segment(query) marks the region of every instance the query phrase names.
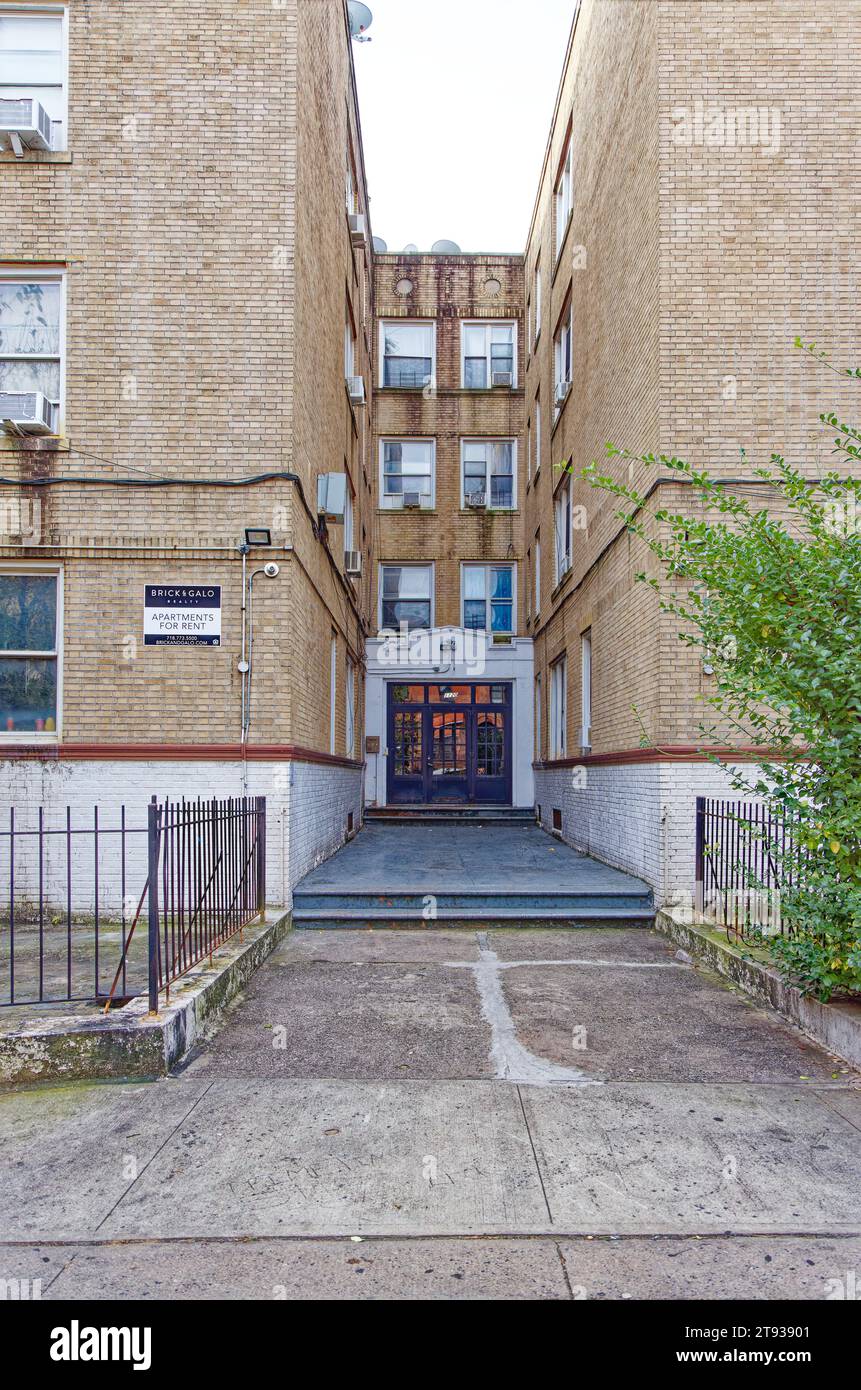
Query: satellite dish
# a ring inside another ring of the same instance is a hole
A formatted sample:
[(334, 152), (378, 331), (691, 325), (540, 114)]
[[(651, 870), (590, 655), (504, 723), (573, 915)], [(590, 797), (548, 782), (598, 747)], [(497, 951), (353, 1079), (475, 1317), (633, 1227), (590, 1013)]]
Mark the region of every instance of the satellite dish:
[(457, 255), (462, 254), (461, 249), (457, 244), (449, 240), (443, 239), (435, 242), (431, 249), (433, 254), (446, 255)]
[(358, 0), (348, 0), (348, 11), (351, 37), (359, 39), (371, 25), (373, 21), (373, 15), (368, 6)]
[(373, 250), (379, 254), (385, 254), (388, 250), (387, 244), (384, 239), (374, 235), (373, 240)]
[(402, 254), (409, 255), (418, 254), (418, 247), (412, 243), (408, 243), (403, 249)]

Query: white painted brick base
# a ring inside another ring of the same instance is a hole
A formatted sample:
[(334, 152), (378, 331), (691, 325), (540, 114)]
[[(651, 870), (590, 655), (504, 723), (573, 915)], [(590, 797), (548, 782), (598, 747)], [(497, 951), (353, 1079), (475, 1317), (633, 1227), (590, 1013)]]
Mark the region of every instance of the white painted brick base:
[[(695, 805), (697, 795), (742, 799), (732, 788), (728, 771), (705, 762), (681, 762), (603, 765), (535, 772), (536, 802), (541, 808), (542, 825), (551, 830), (554, 808), (562, 810), (562, 837), (567, 843), (607, 863), (643, 878), (653, 889), (658, 906), (676, 892), (693, 893), (695, 877)], [(749, 764), (744, 770), (751, 779), (756, 769)]]
[[(247, 789), (243, 785), (240, 762), (37, 761), (0, 759), (0, 831), (9, 830), (9, 807), (14, 807), (16, 832), (35, 829), (40, 805), (44, 808), (44, 826), (53, 830), (66, 827), (66, 806), (71, 807), (73, 829), (91, 829), (94, 807), (98, 805), (100, 828), (120, 826), (120, 807), (125, 806), (127, 828), (145, 829), (150, 798), (190, 799), (249, 795), (267, 797), (267, 903), (273, 907), (289, 907), (295, 882), (345, 843), (348, 813), (353, 813), (355, 830), (361, 825), (363, 797), (362, 770), (298, 762), (249, 762)], [(73, 836), (73, 911), (93, 912), (95, 871), (92, 836)], [(121, 901), (118, 836), (102, 838), (99, 865), (99, 910), (114, 915)], [(66, 836), (48, 838), (43, 866), (46, 890), (54, 903), (65, 905)], [(37, 897), (38, 873), (37, 841), (22, 836), (15, 846), (16, 899)], [(147, 876), (146, 834), (128, 835), (126, 896), (138, 900)], [(9, 837), (0, 835), (0, 882), (9, 893)]]

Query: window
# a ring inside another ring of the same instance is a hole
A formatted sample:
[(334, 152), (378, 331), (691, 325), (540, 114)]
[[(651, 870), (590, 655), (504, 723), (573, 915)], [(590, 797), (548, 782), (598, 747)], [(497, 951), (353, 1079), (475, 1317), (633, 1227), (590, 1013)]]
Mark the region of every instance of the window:
[(355, 503), (352, 486), (347, 472), (346, 483), (344, 517), (344, 552), (354, 550), (354, 529)]
[(556, 582), (558, 583), (571, 566), (572, 534), (571, 522), (572, 518), (571, 507), (571, 480), (569, 475), (560, 487), (555, 497), (555, 526)]
[(541, 546), (539, 537), (536, 535), (534, 550), (534, 563), (535, 567), (534, 576), (534, 612), (536, 617), (539, 615), (541, 602)]
[(0, 99), (33, 98), (41, 104), (53, 124), (51, 141), (53, 149), (65, 149), (66, 143), (67, 96), (66, 89), (65, 14), (19, 13), (0, 13)]
[(532, 329), (533, 320), (532, 315), (532, 300), (530, 296), (527, 301), (526, 312), (526, 345), (527, 357), (529, 356), (534, 342), (534, 337)]
[(540, 396), (536, 396), (534, 411), (534, 430), (533, 434), (534, 446), (534, 472), (537, 476), (541, 466), (541, 407)]
[(556, 188), (555, 197), (556, 241), (555, 246), (557, 260), (560, 254), (572, 208), (572, 148), (570, 135)]
[(9, 735), (56, 735), (58, 725), (60, 576), (58, 572), (7, 572), (0, 572), (0, 732)]
[(550, 756), (556, 758), (564, 757), (566, 749), (566, 723), (567, 659), (563, 656), (551, 666), (550, 713)]
[(432, 566), (402, 566), (382, 565), (381, 570), (381, 628), (388, 630), (399, 630), (403, 623), (410, 630), (431, 628), (432, 622)]
[(355, 755), (355, 669), (352, 660), (348, 657), (346, 667), (346, 756), (352, 759)]
[(464, 440), (462, 444), (463, 506), (508, 509), (513, 509), (515, 505), (514, 474), (515, 460), (515, 441)]
[(555, 361), (555, 378), (557, 385), (557, 410), (565, 396), (560, 392), (560, 387), (571, 382), (572, 378), (572, 334), (573, 330), (572, 305), (569, 304), (558, 329), (554, 347)]
[[(461, 384), (464, 389), (485, 389), (494, 385), (516, 385), (515, 362), (515, 325), (511, 323), (474, 323), (462, 323), (461, 340)], [(507, 375), (511, 380), (496, 380)]]
[(331, 636), (330, 653), (330, 753), (334, 755), (336, 751), (337, 677), (337, 634), (333, 631)]
[(22, 393), (39, 392), (51, 403), (52, 430), (59, 429), (62, 393), (62, 334), (64, 287), (62, 274), (58, 272), (50, 275), (23, 274), (6, 275), (0, 272), (0, 392)]
[(431, 323), (417, 323), (413, 321), (400, 320), (381, 323), (382, 343), (382, 386), (406, 389), (419, 389), (432, 382), (435, 372), (435, 325)]
[(541, 330), (542, 298), (542, 279), (540, 258), (536, 265), (535, 272), (534, 295), (535, 317), (535, 335), (534, 340), (536, 343), (540, 336)]
[(462, 567), (462, 622), (464, 628), (504, 635), (514, 635), (514, 571), (512, 565), (488, 566), (467, 564)]
[(535, 676), (535, 690), (534, 694), (535, 710), (535, 756), (538, 761), (542, 756), (542, 683), (541, 674)]
[(592, 645), (591, 628), (582, 634), (581, 641), (581, 725), (580, 743), (582, 748), (587, 749), (591, 747), (592, 697)]
[(390, 439), (381, 441), (381, 504), (384, 509), (399, 509), (407, 503), (411, 505), (418, 499), (418, 505), (423, 508), (434, 507), (435, 445), (434, 440), (400, 440)]
[(530, 417), (527, 423), (526, 458), (526, 464), (527, 482), (531, 480), (533, 452), (533, 442), (532, 421)]
[(345, 190), (346, 200), (346, 210), (349, 216), (355, 214), (359, 211), (357, 193), (357, 182), (355, 170), (355, 163), (351, 146), (347, 151), (346, 164), (346, 186)]
[(344, 346), (344, 371), (345, 377), (348, 381), (355, 376), (356, 343), (356, 337), (350, 313), (348, 308), (345, 321)]

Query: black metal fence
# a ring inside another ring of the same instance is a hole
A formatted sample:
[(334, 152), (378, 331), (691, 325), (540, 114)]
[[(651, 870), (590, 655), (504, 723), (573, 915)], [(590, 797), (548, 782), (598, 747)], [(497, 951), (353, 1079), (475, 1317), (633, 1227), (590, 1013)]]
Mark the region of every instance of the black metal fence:
[(28, 822), (10, 810), (8, 828), (0, 828), (0, 886), (0, 941), (0, 1006), (92, 1001), (109, 1006), (146, 993), (153, 1012), (172, 982), (265, 912), (265, 798), (157, 802), (153, 797), (144, 824), (130, 824), (126, 806), (109, 822), (95, 808), (85, 824), (76, 821), (69, 807), (61, 824), (48, 824), (43, 807)]
[(792, 822), (755, 803), (698, 797), (696, 801), (696, 907), (699, 914), (725, 928), (729, 937), (744, 940), (783, 934), (785, 929), (780, 907), (782, 893), (801, 882), (805, 858), (797, 843)]

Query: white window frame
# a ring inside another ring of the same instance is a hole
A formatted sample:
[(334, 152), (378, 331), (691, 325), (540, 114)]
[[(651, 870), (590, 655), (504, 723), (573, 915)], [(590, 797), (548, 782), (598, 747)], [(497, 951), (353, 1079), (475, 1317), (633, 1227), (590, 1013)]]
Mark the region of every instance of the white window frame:
[[(573, 300), (560, 321), (554, 341), (554, 374), (556, 387), (564, 381), (571, 385), (573, 378)], [(559, 409), (557, 404), (557, 415)]]
[(535, 726), (534, 732), (535, 742), (535, 758), (540, 761), (542, 756), (542, 717), (543, 713), (542, 704), (543, 699), (542, 690), (542, 677), (540, 671), (534, 678)]
[[(557, 585), (571, 568), (573, 560), (572, 490), (572, 480), (569, 474), (558, 488), (554, 498), (555, 578)], [(564, 524), (560, 527), (561, 508), (565, 508), (566, 516)], [(567, 537), (567, 546), (564, 544)]]
[[(518, 383), (518, 338), (516, 322), (511, 320), (472, 320), (461, 320), (460, 347), (460, 379), (461, 389), (475, 391), (492, 389), (492, 330), (503, 328), (510, 330), (512, 341), (512, 386), (516, 387)], [(485, 351), (484, 355), (487, 372), (487, 384), (483, 387), (468, 387), (466, 383), (466, 337), (468, 329), (483, 329), (485, 333)]]
[(330, 744), (329, 750), (332, 755), (336, 754), (337, 712), (337, 647), (338, 643), (337, 634), (333, 631), (331, 635), (330, 652)]
[(533, 444), (533, 429), (532, 418), (530, 417), (527, 422), (526, 435), (526, 475), (527, 483), (531, 482), (532, 472)]
[(484, 570), (485, 578), (485, 623), (490, 617), (490, 606), (492, 601), (490, 595), (490, 571), (506, 569), (511, 572), (511, 616), (512, 626), (507, 632), (495, 633), (489, 624), (483, 628), (470, 630), (485, 632), (489, 637), (498, 636), (517, 637), (517, 565), (513, 560), (487, 563), (479, 562), (461, 562), (460, 597), (460, 624), (466, 630), (465, 618), (466, 586), (466, 571)]
[(533, 419), (534, 419), (533, 441), (535, 453), (534, 458), (533, 476), (537, 476), (541, 467), (541, 435), (542, 431), (541, 404), (540, 393), (535, 396)]
[(581, 638), (581, 731), (585, 736), (581, 742), (581, 747), (591, 748), (592, 702), (592, 679), (593, 673), (592, 632), (591, 627), (582, 633)]
[(403, 511), (403, 506), (390, 505), (396, 495), (387, 497), (385, 490), (385, 446), (389, 444), (429, 444), (431, 448), (430, 468), (431, 490), (429, 503), (421, 505), (421, 510), (434, 510), (436, 503), (435, 489), (436, 485), (436, 468), (437, 442), (435, 437), (417, 436), (401, 436), (388, 435), (381, 437), (379, 445), (379, 487), (380, 509), (388, 511)]
[(549, 751), (551, 759), (560, 759), (566, 757), (567, 735), (567, 656), (564, 655), (550, 665), (550, 746)]
[(349, 382), (356, 374), (356, 351), (357, 345), (356, 334), (349, 308), (347, 308), (345, 315), (344, 348), (344, 368), (345, 380)]
[(386, 329), (388, 325), (401, 328), (405, 326), (424, 327), (431, 329), (432, 341), (430, 385), (435, 385), (437, 369), (437, 340), (436, 321), (432, 319), (417, 319), (405, 318), (380, 318), (378, 331), (379, 339), (379, 385), (381, 389), (388, 389), (397, 391), (414, 390), (424, 390), (422, 386), (401, 387), (397, 386), (385, 387), (385, 369), (386, 365), (385, 342)]
[(573, 142), (571, 134), (569, 133), (564, 154), (560, 164), (560, 170), (554, 190), (555, 252), (556, 262), (559, 259), (573, 210)]
[[(387, 569), (414, 570), (421, 570), (428, 571), (430, 575), (430, 584), (429, 588), (430, 602), (429, 630), (433, 629), (435, 622), (435, 562), (416, 562), (408, 561), (404, 562), (392, 560), (387, 562), (380, 562), (378, 569), (378, 594), (377, 617), (378, 632), (388, 631), (392, 629), (384, 629), (382, 620), (384, 595), (384, 574)], [(412, 629), (412, 631), (424, 631), (427, 629)], [(415, 601), (426, 601), (423, 599)]]
[(351, 141), (349, 140), (346, 157), (345, 198), (347, 215), (351, 216), (359, 213), (358, 184), (355, 163)]
[[(46, 266), (22, 263), (18, 265), (7, 264), (0, 269), (0, 286), (7, 282), (32, 284), (39, 283), (58, 283), (60, 287), (59, 320), (59, 398), (56, 419), (56, 435), (65, 434), (65, 413), (67, 358), (66, 343), (67, 305), (67, 277), (66, 268), (62, 266)], [(45, 354), (40, 357), (34, 354), (0, 354), (0, 361), (55, 361), (56, 354)]]
[(542, 318), (542, 280), (541, 261), (539, 256), (535, 269), (534, 298), (535, 329), (533, 345), (538, 342), (541, 334)]
[(541, 543), (539, 537), (536, 535), (534, 546), (534, 614), (537, 619), (541, 610)]
[(54, 650), (41, 652), (31, 651), (0, 651), (0, 659), (21, 660), (32, 658), (53, 658), (56, 662), (56, 728), (52, 731), (32, 731), (0, 729), (0, 745), (56, 744), (60, 739), (62, 732), (63, 690), (63, 646), (64, 570), (61, 564), (24, 563), (3, 560), (0, 564), (0, 574), (26, 577), (48, 575), (56, 577), (56, 621)]
[(480, 444), (488, 446), (506, 444), (511, 445), (512, 473), (512, 501), (510, 507), (493, 507), (490, 502), (489, 469), (489, 459), (485, 459), (485, 510), (508, 513), (516, 511), (518, 506), (518, 454), (516, 438), (500, 437), (473, 436), (461, 438), (461, 477), (460, 482), (461, 510), (474, 511), (480, 509), (466, 506), (465, 469), (466, 462), (465, 455), (467, 446)]
[(355, 684), (355, 664), (348, 654), (346, 661), (345, 692), (346, 705), (345, 710), (345, 749), (347, 758), (354, 759), (356, 750)]
[[(62, 112), (61, 117), (52, 117), (52, 151), (57, 152), (67, 151), (68, 147), (69, 77), (69, 15), (67, 6), (56, 4), (43, 4), (35, 6), (16, 4), (0, 4), (0, 19), (61, 19), (61, 88), (62, 99), (59, 104)], [(32, 84), (20, 83), (0, 83), (0, 97), (5, 96), (8, 90), (25, 93), (59, 85), (51, 83)]]
[(345, 553), (354, 549), (355, 523), (355, 500), (348, 471), (346, 477), (344, 521), (344, 547)]

